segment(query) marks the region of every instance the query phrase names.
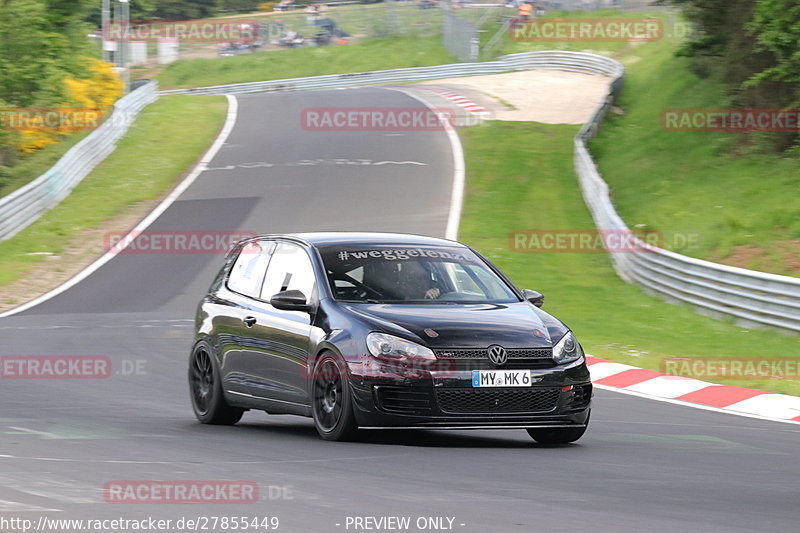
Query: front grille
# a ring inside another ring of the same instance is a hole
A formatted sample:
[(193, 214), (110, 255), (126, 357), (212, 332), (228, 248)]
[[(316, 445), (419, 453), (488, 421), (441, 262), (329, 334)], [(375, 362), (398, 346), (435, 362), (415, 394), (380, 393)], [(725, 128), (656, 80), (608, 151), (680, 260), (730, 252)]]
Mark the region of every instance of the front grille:
[(437, 400), (442, 411), (452, 413), (525, 413), (548, 412), (554, 410), (557, 406), (561, 388), (547, 387), (536, 387), (522, 390), (517, 389), (509, 390), (496, 389), (491, 390), (456, 389), (436, 391)]
[[(480, 349), (463, 349), (459, 348), (451, 349), (439, 349), (434, 351), (437, 358), (468, 359), (483, 359), (488, 358), (488, 347)], [(506, 351), (509, 359), (539, 359), (552, 358), (552, 348), (507, 348)]]
[(592, 384), (576, 385), (573, 390), (573, 394), (570, 405), (570, 408), (575, 409), (583, 409), (589, 405), (592, 395)]
[(379, 386), (376, 389), (376, 396), (377, 402), (380, 408), (386, 411), (391, 412), (411, 414), (423, 414), (429, 412), (431, 408), (431, 395), (427, 392), (413, 390), (403, 387)]

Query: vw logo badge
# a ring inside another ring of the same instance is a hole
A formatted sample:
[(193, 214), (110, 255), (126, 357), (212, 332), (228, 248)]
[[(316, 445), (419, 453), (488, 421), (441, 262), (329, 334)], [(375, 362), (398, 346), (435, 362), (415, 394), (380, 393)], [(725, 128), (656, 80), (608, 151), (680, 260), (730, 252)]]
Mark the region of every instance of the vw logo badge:
[(500, 366), (506, 363), (508, 359), (507, 353), (505, 348), (499, 345), (493, 345), (488, 348), (488, 356), (491, 362), (498, 366)]

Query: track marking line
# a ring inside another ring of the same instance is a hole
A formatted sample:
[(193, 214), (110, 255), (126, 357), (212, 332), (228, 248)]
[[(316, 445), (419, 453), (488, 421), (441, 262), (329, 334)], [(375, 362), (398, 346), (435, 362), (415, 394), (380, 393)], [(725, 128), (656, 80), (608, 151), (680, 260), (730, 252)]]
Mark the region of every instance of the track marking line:
[[(454, 172), (450, 206), (445, 233), (445, 239), (457, 240), (463, 204), (465, 181), (465, 167), (463, 147), (456, 131), (452, 125), (445, 121), (444, 128), (451, 146)], [(406, 90), (398, 88), (384, 87), (385, 90), (390, 90), (400, 92), (420, 102), (433, 112), (436, 112), (436, 108), (421, 97)]]
[[(127, 238), (144, 230), (160, 217), (197, 178), (206, 168), (208, 164), (216, 155), (225, 143), (235, 125), (238, 114), (238, 101), (234, 95), (226, 95), (229, 106), (225, 124), (218, 137), (189, 175), (148, 215), (119, 242), (128, 243), (133, 242), (134, 238)], [(72, 278), (58, 287), (20, 306), (0, 314), (0, 318), (8, 317), (30, 309), (66, 291), (84, 280), (118, 255), (118, 252), (106, 252), (105, 254)]]

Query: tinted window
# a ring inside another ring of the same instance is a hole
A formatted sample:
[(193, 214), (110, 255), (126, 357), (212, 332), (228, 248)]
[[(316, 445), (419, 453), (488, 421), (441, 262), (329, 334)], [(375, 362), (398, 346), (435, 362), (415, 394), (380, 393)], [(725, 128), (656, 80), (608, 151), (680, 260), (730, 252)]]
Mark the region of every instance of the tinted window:
[(258, 297), (262, 285), (269, 260), (269, 251), (273, 247), (273, 243), (267, 242), (251, 242), (243, 247), (231, 271), (228, 281), (228, 288), (236, 292), (252, 297)]
[(507, 303), (519, 301), (510, 287), (489, 268), (481, 259), (469, 249), (442, 247), (337, 246), (324, 247), (320, 250), (334, 297), (340, 300), (361, 301), (432, 303)]
[(289, 243), (279, 243), (272, 256), (260, 297), (268, 302), (276, 293), (288, 290), (300, 290), (308, 299), (312, 295), (315, 285), (315, 278), (312, 264), (305, 250), (300, 246)]

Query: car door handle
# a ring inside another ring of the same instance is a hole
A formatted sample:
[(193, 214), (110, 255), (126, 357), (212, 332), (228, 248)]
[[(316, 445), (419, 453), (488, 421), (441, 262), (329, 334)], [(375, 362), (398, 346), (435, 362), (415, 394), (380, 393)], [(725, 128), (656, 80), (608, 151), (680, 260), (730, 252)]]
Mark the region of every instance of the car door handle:
[(243, 319), (244, 324), (249, 328), (252, 327), (256, 324), (257, 320), (256, 318), (251, 316), (248, 316)]

